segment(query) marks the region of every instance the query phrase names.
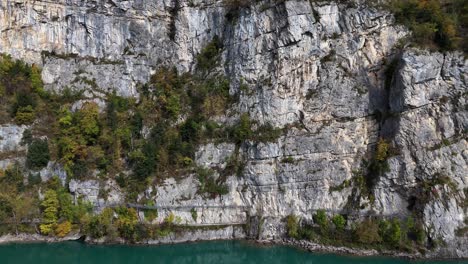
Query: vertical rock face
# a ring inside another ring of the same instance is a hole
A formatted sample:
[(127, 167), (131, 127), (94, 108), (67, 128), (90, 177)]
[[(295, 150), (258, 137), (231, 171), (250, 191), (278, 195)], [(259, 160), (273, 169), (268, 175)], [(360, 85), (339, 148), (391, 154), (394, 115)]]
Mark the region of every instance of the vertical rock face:
[(4, 153), (9, 152), (23, 151), (25, 147), (21, 145), (21, 140), (24, 132), (26, 128), (26, 126), (9, 125), (1, 125), (0, 128), (0, 152)]
[[(467, 77), (467, 62), (463, 54), (455, 52), (444, 54), (412, 49), (398, 51), (394, 46), (409, 32), (394, 23), (393, 17), (388, 12), (360, 3), (338, 4), (334, 2), (284, 1), (262, 1), (245, 8), (236, 9), (220, 1), (211, 0), (177, 1), (87, 1), (63, 0), (53, 2), (8, 0), (0, 2), (0, 51), (42, 65), (45, 88), (59, 91), (65, 87), (84, 90), (89, 98), (98, 98), (112, 90), (123, 96), (138, 97), (137, 84), (146, 83), (157, 67), (175, 65), (180, 72), (191, 72), (194, 68), (196, 55), (216, 35), (223, 41), (222, 63), (218, 70), (227, 74), (231, 82), (231, 93), (240, 93), (239, 102), (233, 106), (232, 112), (247, 113), (261, 124), (270, 123), (277, 127), (289, 127), (286, 135), (271, 143), (247, 142), (240, 150), (246, 162), (242, 175), (228, 177), (229, 194), (210, 200), (197, 193), (197, 179), (191, 175), (180, 181), (170, 179), (143, 194), (153, 198), (158, 205), (176, 207), (159, 212), (160, 220), (172, 210), (186, 221), (201, 224), (236, 224), (260, 218), (263, 224), (257, 229), (258, 237), (268, 239), (281, 237), (284, 232), (283, 218), (291, 213), (310, 221), (315, 210), (324, 208), (330, 213), (348, 213), (356, 218), (371, 215), (406, 217), (416, 206), (422, 211), (425, 228), (432, 239), (442, 239), (453, 247), (445, 253), (468, 257), (468, 252), (461, 250), (463, 238), (456, 237), (456, 230), (465, 227), (468, 179), (467, 169), (468, 151), (466, 138), (468, 119), (466, 107)], [(364, 196), (356, 185), (343, 184), (359, 175), (363, 159), (369, 159), (380, 137), (388, 138), (397, 150), (388, 160), (389, 168), (374, 184), (372, 200)], [(211, 143), (198, 149), (196, 163), (208, 167), (223, 167), (235, 149), (235, 145)], [(87, 200), (98, 201), (99, 183), (91, 181), (85, 183), (73, 182), (74, 190), (81, 195), (92, 195)], [(189, 208), (203, 208), (198, 219), (192, 219)], [(436, 182), (427, 193), (421, 193), (421, 186), (429, 182)], [(4, 139), (0, 138), (0, 150), (4, 152)], [(121, 199), (113, 190), (113, 202)]]
[[(424, 216), (426, 228), (434, 235), (438, 236), (447, 241), (455, 239), (455, 230), (461, 226), (466, 216), (466, 190), (468, 182), (467, 165), (467, 151), (466, 130), (467, 126), (466, 95), (467, 88), (465, 80), (467, 74), (466, 59), (460, 54), (442, 54), (417, 51), (409, 51), (402, 55), (399, 69), (395, 77), (395, 83), (390, 96), (390, 112), (399, 114), (394, 122), (396, 125), (394, 141), (401, 153), (390, 160), (391, 171), (386, 174), (385, 181), (394, 180), (395, 192), (407, 189), (406, 187), (441, 178), (450, 179), (451, 184), (435, 187), (431, 190), (435, 196), (434, 200), (424, 205)], [(394, 196), (389, 193), (392, 187), (382, 181), (382, 195), (389, 197)], [(399, 195), (407, 199), (417, 195), (411, 193)]]

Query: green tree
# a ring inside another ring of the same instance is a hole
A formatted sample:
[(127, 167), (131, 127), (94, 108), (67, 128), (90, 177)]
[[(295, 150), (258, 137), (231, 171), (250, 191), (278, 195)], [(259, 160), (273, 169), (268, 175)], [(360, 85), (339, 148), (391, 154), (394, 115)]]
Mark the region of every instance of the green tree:
[(114, 211), (110, 208), (106, 208), (100, 213), (102, 214), (92, 216), (91, 219), (85, 229), (86, 233), (92, 237), (95, 238), (100, 238), (106, 236), (112, 236), (110, 237), (116, 236), (113, 224), (114, 215)]
[(44, 200), (40, 203), (43, 209), (43, 222), (40, 226), (41, 233), (47, 235), (52, 233), (57, 223), (58, 217), (59, 201), (57, 197), (57, 193), (53, 190), (47, 190), (44, 196)]
[(31, 143), (28, 147), (28, 150), (26, 160), (26, 164), (28, 168), (35, 169), (35, 170), (40, 169), (46, 166), (47, 166), (50, 156), (49, 148), (47, 140), (37, 139), (33, 139)]
[(80, 130), (83, 134), (88, 142), (94, 143), (100, 131), (99, 116), (99, 109), (96, 103), (85, 103), (77, 114), (77, 120)]
[(35, 65), (32, 65), (31, 68), (31, 72), (30, 77), (32, 89), (33, 91), (42, 96), (46, 95), (45, 94), (45, 91), (44, 91), (40, 68)]
[(135, 238), (136, 225), (138, 222), (137, 214), (135, 210), (136, 209), (131, 208), (121, 207), (116, 209), (117, 215), (118, 213), (117, 225), (120, 236), (126, 239), (130, 239), (131, 240)]
[(63, 187), (62, 189), (57, 192), (57, 196), (59, 203), (59, 217), (66, 220), (72, 223), (75, 219), (74, 211), (74, 207), (71, 194), (67, 192)]

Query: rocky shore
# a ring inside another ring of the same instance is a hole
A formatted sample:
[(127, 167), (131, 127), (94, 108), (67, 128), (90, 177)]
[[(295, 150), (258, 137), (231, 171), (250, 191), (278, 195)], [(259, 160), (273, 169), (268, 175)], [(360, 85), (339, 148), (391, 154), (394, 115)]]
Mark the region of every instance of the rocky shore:
[(393, 257), (402, 258), (415, 259), (426, 258), (425, 256), (419, 253), (408, 253), (396, 251), (386, 250), (381, 251), (374, 249), (368, 249), (352, 248), (343, 246), (339, 246), (323, 245), (308, 241), (304, 240), (295, 240), (283, 239), (285, 240), (262, 241), (258, 241), (259, 243), (264, 244), (274, 244), (290, 246), (296, 247), (310, 252), (319, 252), (341, 254), (345, 255), (366, 256), (389, 256)]

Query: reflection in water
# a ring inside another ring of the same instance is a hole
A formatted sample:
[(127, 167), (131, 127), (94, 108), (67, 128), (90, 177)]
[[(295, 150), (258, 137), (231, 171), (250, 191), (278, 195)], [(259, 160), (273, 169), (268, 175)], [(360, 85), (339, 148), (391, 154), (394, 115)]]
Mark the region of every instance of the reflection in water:
[(314, 254), (284, 246), (260, 246), (238, 241), (216, 241), (214, 242), (207, 242), (154, 246), (131, 246), (117, 245), (113, 246), (89, 245), (76, 242), (72, 242), (53, 244), (13, 244), (0, 246), (0, 263), (15, 264), (33, 263), (35, 264), (82, 263), (90, 264), (97, 263), (101, 264), (154, 263), (200, 264), (221, 263), (264, 263), (268, 264), (283, 263), (340, 264), (400, 264), (413, 263), (436, 264), (454, 263), (459, 264), (468, 262), (464, 261), (449, 262), (445, 261), (430, 261), (412, 262), (400, 259), (339, 256), (328, 254)]

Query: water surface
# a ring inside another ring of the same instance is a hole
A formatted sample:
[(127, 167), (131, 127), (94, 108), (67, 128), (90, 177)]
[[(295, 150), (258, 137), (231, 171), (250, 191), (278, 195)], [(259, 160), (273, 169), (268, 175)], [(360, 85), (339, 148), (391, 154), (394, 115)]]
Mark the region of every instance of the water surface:
[(263, 263), (267, 264), (284, 263), (339, 264), (428, 264), (468, 264), (468, 261), (412, 261), (399, 259), (376, 257), (363, 257), (341, 256), (330, 254), (316, 254), (285, 246), (261, 246), (241, 241), (217, 241), (213, 242), (205, 242), (155, 246), (95, 245), (89, 245), (77, 242), (68, 242), (52, 244), (9, 244), (0, 246), (0, 263), (5, 264), (63, 264), (95, 264), (172, 263), (183, 264), (238, 263), (246, 264), (251, 263)]

